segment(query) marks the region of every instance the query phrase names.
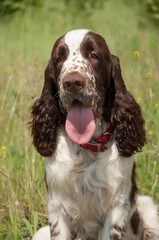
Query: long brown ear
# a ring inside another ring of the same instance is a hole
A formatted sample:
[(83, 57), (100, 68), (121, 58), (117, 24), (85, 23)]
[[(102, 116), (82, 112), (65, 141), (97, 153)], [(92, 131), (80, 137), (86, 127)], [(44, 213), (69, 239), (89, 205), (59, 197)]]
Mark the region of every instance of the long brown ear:
[(114, 136), (116, 144), (121, 156), (129, 157), (136, 152), (140, 152), (146, 141), (146, 136), (144, 126), (144, 119), (143, 119), (140, 107), (131, 94), (127, 90), (123, 80), (121, 72), (120, 63), (119, 58), (111, 54), (111, 65), (112, 66), (111, 73), (111, 87), (114, 89), (110, 91), (112, 91), (114, 95), (111, 105), (110, 114), (110, 121), (115, 128), (114, 132)]
[(56, 142), (56, 130), (59, 118), (59, 111), (57, 95), (57, 87), (54, 81), (53, 82), (52, 69), (52, 64), (50, 60), (45, 70), (45, 79), (44, 86), (42, 91), (41, 98), (37, 99), (33, 105), (32, 108), (31, 118), (32, 118), (30, 123), (32, 135), (33, 137), (33, 142), (38, 152), (43, 156), (51, 156), (55, 148)]

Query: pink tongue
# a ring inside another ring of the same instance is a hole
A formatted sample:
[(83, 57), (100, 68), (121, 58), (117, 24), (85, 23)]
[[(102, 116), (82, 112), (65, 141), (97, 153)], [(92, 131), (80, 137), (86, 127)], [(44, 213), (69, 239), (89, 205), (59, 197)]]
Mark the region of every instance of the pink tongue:
[(89, 142), (95, 130), (95, 126), (94, 117), (92, 110), (90, 107), (87, 107), (82, 104), (77, 102), (78, 103), (73, 104), (73, 105), (67, 116), (66, 123), (65, 128), (66, 126), (66, 131), (70, 139), (74, 142), (80, 144), (84, 144)]

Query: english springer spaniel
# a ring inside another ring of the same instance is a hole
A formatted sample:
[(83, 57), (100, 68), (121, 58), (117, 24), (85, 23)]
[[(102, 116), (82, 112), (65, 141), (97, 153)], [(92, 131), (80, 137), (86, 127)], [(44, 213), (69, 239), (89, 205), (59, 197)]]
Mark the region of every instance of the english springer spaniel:
[(146, 141), (144, 123), (139, 105), (127, 90), (123, 80), (118, 57), (111, 54), (105, 41), (101, 36), (85, 29), (69, 31), (55, 42), (50, 59), (45, 71), (45, 80), (41, 98), (36, 100), (32, 108), (32, 119), (31, 123), (33, 142), (38, 152), (45, 157), (46, 165), (46, 180), (48, 191), (48, 203), (49, 227), (44, 227), (36, 233), (33, 239), (56, 240), (159, 240), (159, 222), (156, 205), (152, 202), (151, 198), (138, 195), (135, 179), (135, 171), (134, 152), (140, 152)]

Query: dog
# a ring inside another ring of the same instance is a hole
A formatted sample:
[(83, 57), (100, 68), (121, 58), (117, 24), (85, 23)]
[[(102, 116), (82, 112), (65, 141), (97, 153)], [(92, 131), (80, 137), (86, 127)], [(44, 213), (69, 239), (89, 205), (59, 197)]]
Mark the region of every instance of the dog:
[(40, 154), (45, 157), (46, 167), (46, 182), (48, 190), (48, 204), (49, 226), (40, 229), (32, 239), (37, 240), (45, 239), (60, 240), (154, 240), (159, 239), (159, 218), (157, 212), (157, 207), (149, 197), (139, 195), (135, 180), (135, 168), (134, 153), (140, 152), (146, 141), (144, 122), (139, 104), (127, 90), (122, 77), (119, 58), (111, 54), (103, 37), (86, 29), (79, 29), (68, 32), (57, 40), (54, 44), (50, 59), (45, 71), (45, 80), (43, 90), (40, 98), (36, 100), (32, 108), (31, 130), (35, 147)]

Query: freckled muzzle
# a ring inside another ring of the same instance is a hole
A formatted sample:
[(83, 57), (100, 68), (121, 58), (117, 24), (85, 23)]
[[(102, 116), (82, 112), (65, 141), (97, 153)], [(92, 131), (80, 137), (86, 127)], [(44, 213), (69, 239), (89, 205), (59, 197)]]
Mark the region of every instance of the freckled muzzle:
[(77, 72), (73, 72), (66, 74), (61, 80), (62, 89), (61, 87), (60, 89), (60, 98), (63, 105), (66, 109), (70, 109), (71, 108), (74, 101), (76, 100), (80, 101), (83, 105), (88, 106), (92, 106), (96, 103), (97, 95), (94, 84), (94, 82), (86, 75), (81, 74)]
[(62, 104), (65, 108), (69, 110), (72, 106), (73, 102), (76, 100), (80, 101), (83, 105), (87, 106), (91, 106), (95, 104), (97, 96), (95, 82), (95, 78), (93, 73), (91, 67), (86, 59), (83, 58), (79, 51), (76, 51), (75, 55), (70, 53), (70, 54), (67, 60), (64, 64), (59, 77), (60, 93), (60, 97)]

